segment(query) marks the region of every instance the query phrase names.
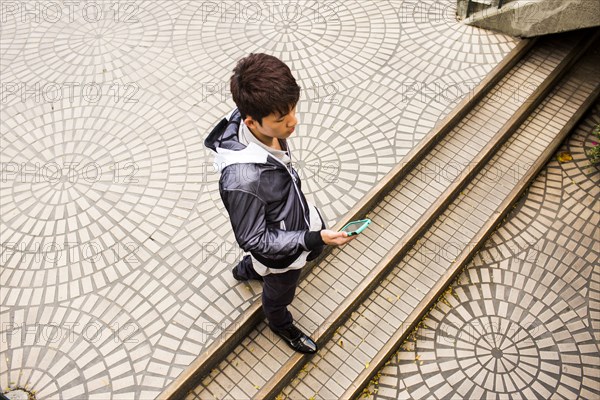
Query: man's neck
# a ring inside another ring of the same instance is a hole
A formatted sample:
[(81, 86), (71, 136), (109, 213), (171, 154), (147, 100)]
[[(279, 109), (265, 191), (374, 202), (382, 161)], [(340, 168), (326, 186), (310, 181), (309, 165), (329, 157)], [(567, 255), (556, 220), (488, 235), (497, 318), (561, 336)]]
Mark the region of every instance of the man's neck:
[(259, 133), (247, 126), (249, 130), (254, 136), (256, 138), (262, 143), (267, 146), (277, 150), (282, 150), (281, 146), (278, 139), (276, 138), (271, 137), (263, 135)]

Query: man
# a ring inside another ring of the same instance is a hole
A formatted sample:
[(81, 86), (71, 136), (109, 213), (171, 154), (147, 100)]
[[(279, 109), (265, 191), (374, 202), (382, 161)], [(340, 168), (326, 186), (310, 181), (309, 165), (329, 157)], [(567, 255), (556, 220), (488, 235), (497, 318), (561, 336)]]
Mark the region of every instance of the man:
[(327, 230), (319, 211), (307, 202), (302, 192), (300, 179), (292, 164), (292, 156), (286, 140), (293, 134), (297, 123), (296, 110), (300, 89), (287, 66), (275, 57), (260, 53), (250, 55), (240, 60), (234, 69), (230, 82), (231, 93), (237, 108), (227, 117), (220, 121), (205, 140), (205, 145), (216, 153), (215, 162), (221, 172), (219, 187), (221, 198), (228, 212), (237, 243), (247, 254), (232, 270), (234, 278), (239, 281), (254, 279), (263, 281), (262, 305), (269, 327), (293, 349), (302, 353), (316, 353), (317, 344), (293, 324), (293, 317), (286, 307), (292, 302), (302, 267), (320, 254), (325, 245), (342, 245), (354, 239), (345, 233)]

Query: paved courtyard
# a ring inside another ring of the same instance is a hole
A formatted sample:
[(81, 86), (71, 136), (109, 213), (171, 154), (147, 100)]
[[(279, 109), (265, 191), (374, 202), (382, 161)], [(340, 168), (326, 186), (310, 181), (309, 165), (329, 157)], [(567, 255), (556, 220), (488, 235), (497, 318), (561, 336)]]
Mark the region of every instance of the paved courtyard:
[[(228, 78), (236, 60), (251, 52), (268, 52), (281, 58), (291, 67), (302, 88), (298, 130), (290, 144), (308, 199), (318, 205), (331, 226), (395, 165), (519, 42), (514, 38), (462, 25), (454, 19), (454, 1), (300, 1), (291, 3), (218, 1), (93, 1), (76, 5), (49, 1), (2, 1), (0, 5), (1, 163), (2, 169), (0, 237), (0, 383), (2, 389), (26, 387), (45, 399), (153, 399), (195, 359), (260, 293), (260, 284), (236, 284), (229, 268), (240, 256), (218, 193), (211, 155), (201, 144), (208, 130), (234, 106), (227, 89)], [(582, 209), (569, 199), (569, 210), (581, 215)], [(389, 390), (403, 390), (407, 385), (399, 381)], [(521, 231), (530, 223), (526, 221), (515, 224)]]

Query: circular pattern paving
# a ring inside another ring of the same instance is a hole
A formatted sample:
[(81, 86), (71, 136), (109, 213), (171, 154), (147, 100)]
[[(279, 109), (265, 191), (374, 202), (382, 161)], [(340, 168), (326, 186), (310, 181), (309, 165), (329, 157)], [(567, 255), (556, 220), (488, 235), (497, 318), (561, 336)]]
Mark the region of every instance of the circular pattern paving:
[[(3, 213), (0, 230), (3, 240), (2, 257), (6, 272), (2, 276), (1, 285), (15, 302), (23, 290), (31, 291), (30, 304), (49, 302), (93, 291), (143, 266), (152, 254), (139, 250), (146, 240), (164, 244), (170, 237), (165, 232), (177, 231), (187, 220), (202, 183), (200, 172), (190, 169), (200, 164), (202, 152), (198, 135), (192, 122), (173, 106), (147, 93), (143, 93), (137, 103), (115, 104), (112, 98), (101, 97), (96, 104), (70, 104), (65, 100), (52, 106), (29, 104), (4, 110), (1, 130), (3, 145), (1, 152), (4, 180), (0, 202)], [(52, 287), (59, 292), (53, 295), (48, 291)]]
[(150, 347), (148, 340), (138, 323), (129, 316), (124, 316), (121, 310), (95, 295), (91, 295), (84, 300), (96, 305), (95, 314), (107, 311), (101, 317), (82, 312), (72, 307), (45, 306), (43, 316), (38, 315), (38, 307), (15, 309), (1, 314), (3, 322), (0, 332), (1, 340), (6, 344), (0, 352), (4, 366), (0, 372), (0, 380), (5, 388), (28, 388), (35, 391), (37, 398), (56, 398), (66, 396), (67, 392), (71, 398), (90, 398), (97, 396), (108, 399), (115, 398), (115, 390), (130, 398), (139, 397), (139, 376), (144, 372), (146, 355)]
[(589, 294), (587, 299), (589, 303), (589, 308), (590, 312), (588, 317), (589, 323), (593, 330), (596, 343), (600, 352), (600, 319), (591, 317), (594, 315), (600, 315), (600, 262), (595, 264), (593, 268), (592, 275), (590, 279), (590, 287)]
[[(413, 77), (427, 66), (427, 73), (433, 76), (442, 76), (441, 70), (459, 71), (477, 64), (488, 65), (494, 65), (501, 61), (508, 50), (518, 40), (506, 35), (501, 35), (482, 29), (472, 27), (456, 21), (456, 2), (442, 2), (438, 1), (416, 2), (403, 2), (400, 6), (402, 18), (402, 37), (408, 36), (412, 40), (401, 43), (396, 58), (409, 51), (413, 58), (407, 58), (398, 64), (401, 70)], [(440, 31), (448, 32), (448, 35), (439, 35)]]
[[(546, 235), (556, 220), (561, 201), (557, 195), (563, 191), (563, 180), (560, 169), (550, 165), (542, 171), (529, 188), (527, 194), (516, 203), (508, 219), (494, 233), (484, 246), (476, 258), (478, 259), (498, 261), (508, 258), (517, 256), (530, 261), (541, 248), (540, 240)], [(550, 182), (554, 186), (552, 191), (545, 190)], [(523, 172), (519, 171), (520, 177)]]
[(594, 142), (600, 142), (598, 138), (594, 137), (592, 133), (594, 128), (600, 123), (600, 102), (597, 102), (593, 108), (588, 113), (587, 117), (577, 127), (565, 145), (558, 153), (565, 151), (569, 152), (574, 160), (559, 164), (570, 184), (575, 184), (584, 191), (590, 197), (592, 201), (600, 202), (599, 196), (600, 190), (600, 165), (592, 166), (586, 152), (592, 147)]
[[(580, 246), (581, 232), (593, 240), (597, 223), (593, 210), (600, 208), (600, 173), (596, 168), (590, 165), (586, 153), (594, 139), (591, 133), (595, 125), (600, 123), (600, 102), (592, 108), (585, 119), (577, 127), (562, 148), (555, 153), (569, 152), (574, 160), (559, 163), (555, 156), (530, 186), (527, 193), (515, 206), (508, 220), (500, 227), (486, 244), (479, 256), (485, 259), (498, 261), (501, 259), (515, 256), (527, 250), (524, 257), (530, 259), (542, 250), (543, 241), (539, 241), (551, 231), (554, 238), (573, 231), (570, 225), (576, 225), (580, 231), (564, 237), (571, 242), (571, 251)], [(576, 253), (581, 256), (585, 253), (585, 249), (578, 249)], [(522, 176), (523, 171), (516, 171), (515, 177)], [(583, 202), (587, 207), (580, 207)], [(562, 210), (559, 218), (559, 210)]]
[[(31, 28), (29, 22), (21, 18), (18, 2), (7, 3), (2, 5), (2, 11), (0, 15), (0, 69), (3, 75), (8, 74), (8, 69), (17, 57), (22, 51), (26, 43)], [(7, 81), (5, 75), (3, 81)]]
[[(451, 348), (458, 363), (454, 371), (440, 371), (444, 375), (456, 373), (468, 382), (457, 393), (464, 396), (473, 396), (476, 386), (488, 392), (483, 397), (493, 393), (520, 394), (527, 398), (539, 397), (542, 393), (533, 397), (529, 396), (533, 384), (540, 380), (554, 392), (560, 379), (554, 353), (557, 348), (556, 341), (550, 336), (544, 334), (547, 330), (538, 327), (543, 326), (537, 315), (522, 306), (504, 301), (495, 296), (494, 300), (481, 297), (471, 298), (471, 291), (460, 290), (460, 305), (452, 309), (438, 322), (439, 328), (438, 332), (454, 332), (450, 337), (435, 338), (434, 356), (439, 363), (448, 359), (443, 355)], [(417, 351), (424, 359), (430, 359), (427, 348), (427, 340), (417, 339)], [(526, 304), (535, 304), (530, 296), (525, 296)], [(454, 339), (455, 343), (449, 344), (446, 339)], [(547, 373), (549, 366), (555, 373)], [(542, 364), (546, 366), (545, 371), (541, 369)], [(541, 349), (538, 343), (544, 343)]]
[(345, 89), (369, 78), (393, 55), (400, 38), (400, 22), (391, 1), (364, 2), (354, 1), (338, 2), (325, 2), (313, 0), (290, 2), (189, 2), (178, 20), (174, 35), (175, 54), (180, 64), (190, 76), (203, 76), (207, 73), (218, 82), (226, 83), (237, 60), (252, 52), (266, 52), (280, 58), (289, 66), (304, 89), (335, 83)]
[[(524, 267), (521, 261), (513, 259), (512, 268), (494, 274), (495, 267), (481, 266), (469, 274), (472, 283), (455, 286), (453, 291), (457, 301), (452, 307), (441, 302), (430, 312), (424, 326), (418, 330), (414, 350), (402, 350), (382, 372), (381, 382), (387, 382), (386, 376), (399, 378), (396, 388), (381, 384), (382, 392), (389, 393), (398, 390), (397, 398), (417, 398), (428, 392), (428, 398), (487, 398), (499, 396), (526, 398), (548, 398), (556, 393), (566, 397), (573, 397), (580, 393), (598, 393), (594, 386), (600, 383), (584, 371), (587, 365), (594, 365), (600, 362), (598, 348), (585, 345), (594, 339), (588, 328), (557, 291), (561, 286), (557, 284), (549, 287), (527, 275), (511, 271)], [(501, 276), (501, 282), (489, 283), (489, 276)]]
[[(62, 5), (57, 2), (31, 4), (30, 9), (39, 11), (30, 16), (34, 19), (39, 13), (40, 21), (32, 25), (26, 35), (12, 35), (13, 43), (7, 49), (22, 47), (19, 57), (12, 57), (10, 73), (4, 78), (12, 82), (19, 82), (30, 90), (36, 90), (36, 84), (43, 88), (48, 84), (67, 85), (77, 88), (92, 82), (103, 84), (106, 92), (115, 93), (119, 90), (121, 96), (131, 93), (133, 86), (158, 93), (179, 82), (173, 78), (177, 65), (169, 61), (173, 56), (171, 43), (174, 18), (179, 10), (176, 2), (156, 1), (140, 1), (114, 2), (102, 1), (82, 3), (78, 2)], [(20, 9), (24, 3), (15, 2)], [(5, 60), (2, 53), (2, 64)]]
[[(491, 392), (497, 392), (499, 388), (497, 384), (501, 382), (508, 393), (523, 390), (533, 382), (522, 379), (530, 375), (532, 379), (538, 378), (531, 376), (529, 367), (539, 368), (540, 349), (535, 346), (535, 339), (524, 327), (508, 319), (500, 318), (494, 321), (498, 327), (504, 327), (505, 331), (494, 331), (489, 317), (479, 317), (462, 326), (458, 332), (454, 349), (459, 366), (464, 370), (466, 375), (484, 389)], [(472, 335), (481, 335), (477, 340)], [(475, 339), (474, 343), (470, 340)]]

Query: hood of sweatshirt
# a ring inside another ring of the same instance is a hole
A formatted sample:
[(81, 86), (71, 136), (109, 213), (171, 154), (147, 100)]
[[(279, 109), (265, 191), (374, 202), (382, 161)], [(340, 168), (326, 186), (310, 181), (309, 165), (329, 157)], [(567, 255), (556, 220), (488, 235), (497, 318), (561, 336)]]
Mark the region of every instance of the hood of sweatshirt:
[(216, 167), (220, 173), (225, 167), (235, 164), (246, 164), (250, 163), (257, 164), (271, 164), (279, 168), (286, 168), (272, 156), (268, 151), (254, 143), (250, 143), (247, 145), (242, 144), (239, 139), (239, 129), (242, 122), (241, 115), (238, 109), (235, 109), (228, 118), (223, 118), (208, 135), (204, 142), (205, 146), (217, 153), (214, 160)]

